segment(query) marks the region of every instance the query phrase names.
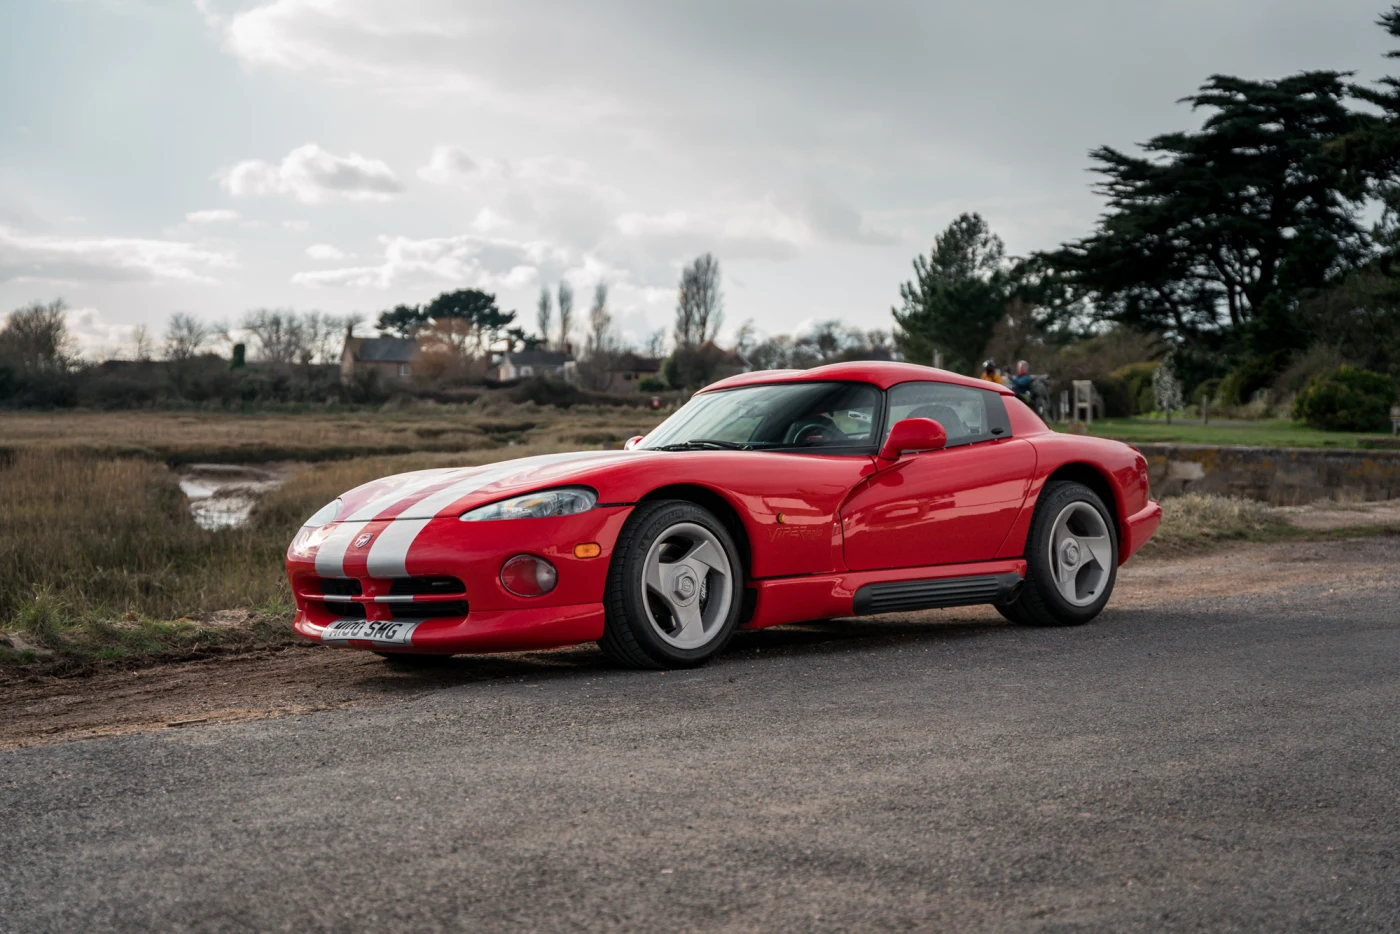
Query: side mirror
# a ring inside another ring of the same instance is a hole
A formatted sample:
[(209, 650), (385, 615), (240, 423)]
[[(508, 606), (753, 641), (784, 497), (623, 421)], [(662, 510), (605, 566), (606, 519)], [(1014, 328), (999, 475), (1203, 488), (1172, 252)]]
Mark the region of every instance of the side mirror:
[(912, 451), (931, 451), (944, 449), (948, 440), (945, 429), (935, 420), (926, 418), (910, 418), (899, 421), (892, 427), (889, 436), (878, 455), (881, 459), (889, 461), (897, 460), (902, 453)]
[(623, 446), (623, 450), (633, 450), (644, 438), (644, 436), (637, 435), (639, 436), (634, 436), (627, 440)]

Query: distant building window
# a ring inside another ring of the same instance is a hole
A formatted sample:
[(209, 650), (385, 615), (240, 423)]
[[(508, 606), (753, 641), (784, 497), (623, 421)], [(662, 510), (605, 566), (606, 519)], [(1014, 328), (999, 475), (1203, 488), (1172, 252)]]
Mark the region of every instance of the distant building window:
[(410, 370), (409, 364), (401, 363), (398, 368), (398, 373), (399, 377), (405, 377), (409, 376)]

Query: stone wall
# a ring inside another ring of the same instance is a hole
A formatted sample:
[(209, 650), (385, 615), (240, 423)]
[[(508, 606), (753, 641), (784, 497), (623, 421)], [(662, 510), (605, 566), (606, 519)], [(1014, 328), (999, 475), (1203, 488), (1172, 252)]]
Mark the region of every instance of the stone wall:
[(1159, 443), (1134, 444), (1148, 459), (1153, 497), (1158, 498), (1193, 492), (1241, 496), (1279, 505), (1300, 505), (1319, 500), (1370, 501), (1400, 498), (1400, 451), (1382, 451), (1194, 445)]

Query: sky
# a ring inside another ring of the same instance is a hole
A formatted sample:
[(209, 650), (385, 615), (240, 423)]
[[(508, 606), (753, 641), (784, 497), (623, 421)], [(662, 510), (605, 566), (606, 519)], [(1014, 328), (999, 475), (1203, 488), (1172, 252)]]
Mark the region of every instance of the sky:
[(175, 311), (235, 325), (252, 309), (268, 307), (364, 316), (466, 286), (488, 290), (533, 329), (539, 287), (568, 279), (582, 303), (604, 281), (620, 336), (637, 343), (671, 323), (680, 268), (706, 250), (721, 260), (727, 332), (750, 319), (761, 333), (794, 332), (826, 318), (885, 330), (912, 262), (961, 211), (979, 211), (1017, 256), (1087, 234), (1102, 208), (1090, 185), (1088, 150), (1106, 144), (1122, 148), (1199, 121), (1180, 100), (1215, 72), (1267, 79), (1307, 69), (1351, 70), (1368, 82), (1386, 73), (1387, 36), (1374, 24), (1385, 0), (848, 0), (0, 0), (0, 313), (34, 300), (66, 299), (72, 328), (89, 353), (119, 352), (138, 323), (158, 336)]

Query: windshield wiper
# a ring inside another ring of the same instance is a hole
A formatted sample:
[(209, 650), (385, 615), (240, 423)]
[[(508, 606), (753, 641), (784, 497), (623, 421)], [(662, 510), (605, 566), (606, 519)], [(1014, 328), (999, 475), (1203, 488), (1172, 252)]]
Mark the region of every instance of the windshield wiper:
[(741, 443), (724, 440), (710, 439), (694, 439), (688, 441), (658, 446), (655, 450), (670, 451), (679, 451), (711, 448), (729, 450), (749, 450), (754, 446), (754, 442)]

